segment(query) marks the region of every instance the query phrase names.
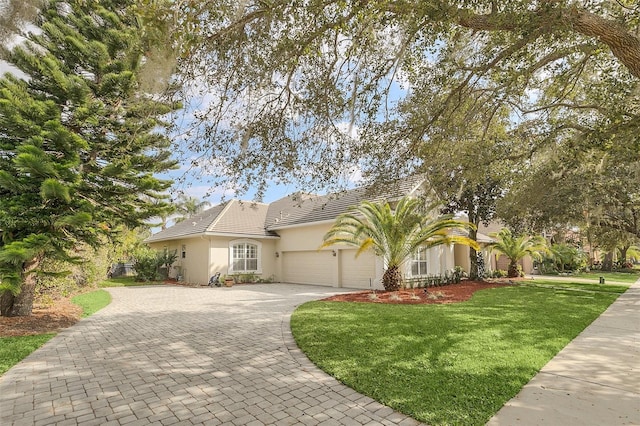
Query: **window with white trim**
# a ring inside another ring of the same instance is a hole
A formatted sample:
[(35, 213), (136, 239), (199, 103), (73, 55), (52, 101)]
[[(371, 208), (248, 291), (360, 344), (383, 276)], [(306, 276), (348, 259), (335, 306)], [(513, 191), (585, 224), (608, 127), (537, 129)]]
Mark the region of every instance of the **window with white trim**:
[(232, 241), (230, 244), (230, 268), (232, 272), (260, 272), (260, 257), (261, 247), (260, 243), (251, 241)]
[(422, 276), (427, 275), (427, 249), (420, 247), (413, 255), (411, 261), (411, 276)]

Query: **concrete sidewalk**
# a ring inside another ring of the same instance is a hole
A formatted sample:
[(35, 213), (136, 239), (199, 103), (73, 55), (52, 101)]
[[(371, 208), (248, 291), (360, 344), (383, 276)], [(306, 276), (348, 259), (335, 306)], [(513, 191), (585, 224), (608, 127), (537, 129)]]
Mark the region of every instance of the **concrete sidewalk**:
[(622, 295), (597, 319), (541, 369), (535, 377), (486, 424), (491, 426), (518, 425), (524, 426), (543, 425), (592, 425), (596, 426), (640, 425), (640, 279), (629, 290)]

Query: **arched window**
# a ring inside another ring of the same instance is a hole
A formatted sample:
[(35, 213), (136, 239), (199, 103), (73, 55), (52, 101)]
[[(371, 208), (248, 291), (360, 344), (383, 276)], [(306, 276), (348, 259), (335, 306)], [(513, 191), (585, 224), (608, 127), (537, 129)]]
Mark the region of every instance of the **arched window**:
[(261, 263), (260, 259), (261, 253), (261, 244), (258, 242), (250, 240), (237, 240), (235, 241), (231, 241), (229, 246), (230, 250), (230, 271), (234, 273), (243, 272), (261, 272)]

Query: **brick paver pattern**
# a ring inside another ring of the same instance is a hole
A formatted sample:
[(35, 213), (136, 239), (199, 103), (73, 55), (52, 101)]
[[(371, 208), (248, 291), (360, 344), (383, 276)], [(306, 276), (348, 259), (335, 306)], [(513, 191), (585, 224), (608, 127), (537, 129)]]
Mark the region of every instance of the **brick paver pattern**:
[(113, 300), (108, 307), (59, 334), (0, 378), (0, 425), (9, 425), (222, 425), (416, 425), (420, 423), (350, 389), (319, 370), (297, 349), (289, 330), (289, 316), (299, 303), (333, 294), (337, 289), (309, 286), (274, 284), (261, 284), (220, 288), (195, 288), (167, 286), (111, 288)]

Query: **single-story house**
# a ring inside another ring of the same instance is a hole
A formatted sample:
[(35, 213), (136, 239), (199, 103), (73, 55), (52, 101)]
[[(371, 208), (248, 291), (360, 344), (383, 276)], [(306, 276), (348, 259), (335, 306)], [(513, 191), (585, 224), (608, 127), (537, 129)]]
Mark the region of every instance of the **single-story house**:
[[(178, 258), (169, 272), (169, 276), (195, 284), (207, 284), (211, 276), (218, 272), (222, 275), (241, 274), (253, 274), (260, 278), (289, 283), (310, 284), (352, 288), (382, 288), (381, 280), (384, 270), (383, 260), (369, 251), (356, 257), (354, 248), (346, 246), (335, 246), (319, 249), (324, 235), (334, 223), (337, 216), (366, 199), (374, 201), (384, 199), (391, 201), (405, 195), (418, 194), (422, 187), (422, 182), (408, 181), (393, 187), (394, 197), (380, 195), (372, 197), (366, 189), (355, 189), (336, 195), (321, 196), (297, 193), (280, 199), (269, 204), (234, 200), (220, 204), (151, 236), (146, 241), (152, 249), (176, 251)], [(438, 247), (418, 252), (405, 266), (405, 277), (443, 274), (458, 265), (468, 270), (468, 247), (455, 245)], [(480, 235), (482, 241), (488, 237)]]

